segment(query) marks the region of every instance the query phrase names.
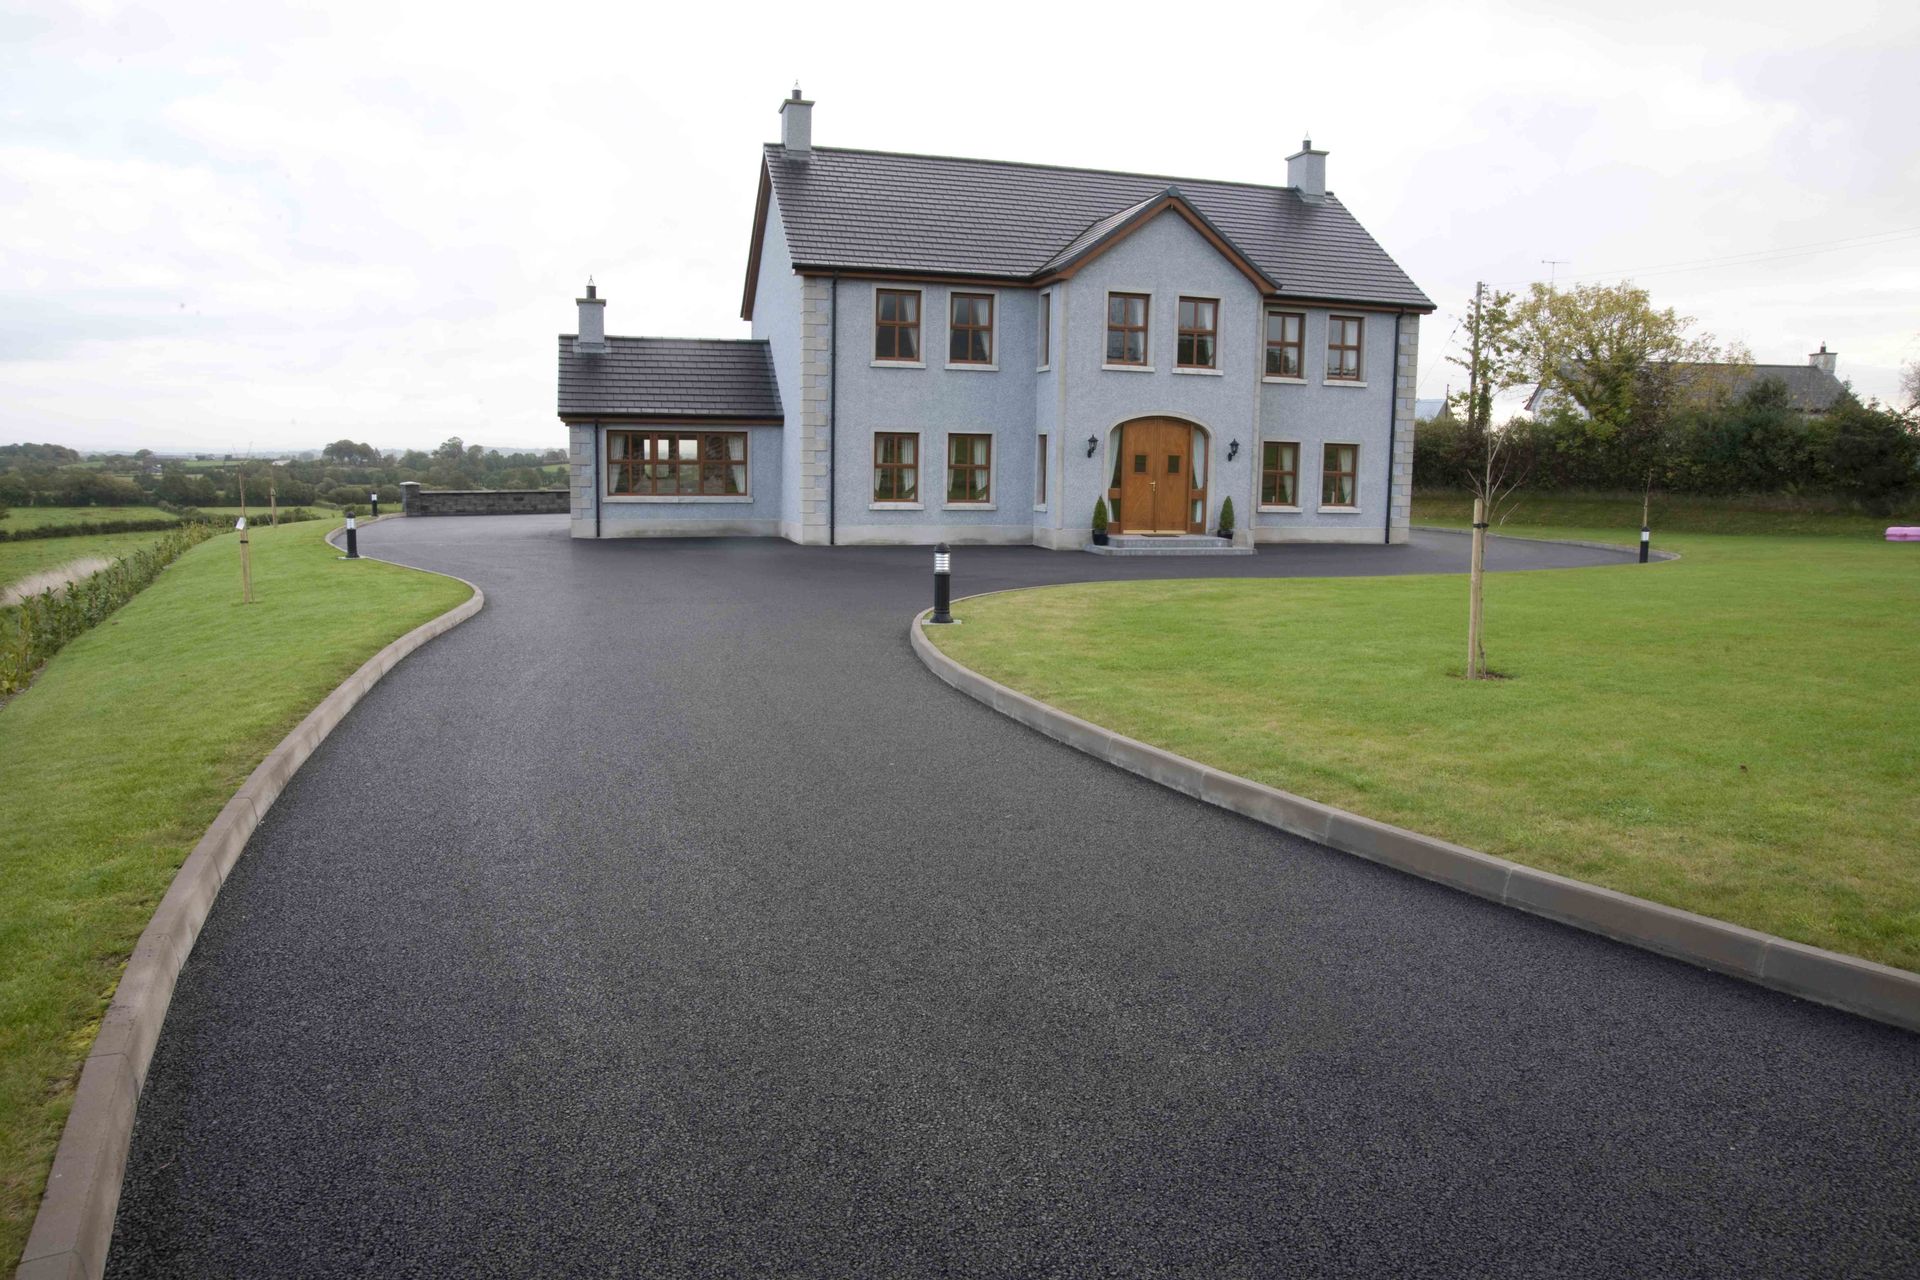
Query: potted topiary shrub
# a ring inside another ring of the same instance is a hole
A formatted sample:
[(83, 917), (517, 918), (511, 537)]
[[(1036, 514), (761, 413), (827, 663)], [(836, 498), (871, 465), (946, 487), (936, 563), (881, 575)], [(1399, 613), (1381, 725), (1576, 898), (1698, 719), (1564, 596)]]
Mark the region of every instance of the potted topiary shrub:
[(1220, 513), (1218, 536), (1224, 539), (1231, 540), (1234, 534), (1235, 522), (1234, 510), (1231, 497), (1227, 497), (1223, 501)]
[(1108, 546), (1109, 537), (1108, 533), (1109, 521), (1108, 512), (1104, 497), (1097, 498), (1092, 519), (1092, 539), (1094, 546)]

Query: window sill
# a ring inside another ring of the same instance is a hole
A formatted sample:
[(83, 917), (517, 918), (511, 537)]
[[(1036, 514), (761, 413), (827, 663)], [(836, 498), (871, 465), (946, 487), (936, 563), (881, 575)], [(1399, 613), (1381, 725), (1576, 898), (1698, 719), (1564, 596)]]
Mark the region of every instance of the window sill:
[(1261, 378), (1264, 383), (1287, 385), (1306, 385), (1308, 380), (1303, 377), (1296, 377), (1276, 375), (1265, 375)]
[(870, 367), (877, 368), (908, 369), (924, 369), (928, 366), (922, 361), (882, 360), (876, 359), (870, 361)]
[(1264, 505), (1257, 506), (1257, 511), (1261, 513), (1298, 514), (1302, 512), (1303, 508), (1297, 505)]
[(947, 370), (957, 371), (999, 372), (999, 367), (997, 363), (987, 364), (972, 362), (954, 362), (950, 361), (944, 366)]
[(1053, 367), (1049, 364), (1044, 364), (1035, 368), (1036, 374), (1050, 372)]
[(876, 511), (917, 511), (925, 509), (924, 504), (917, 501), (875, 501), (868, 504), (868, 509)]
[(1337, 379), (1324, 379), (1322, 385), (1327, 387), (1366, 388), (1369, 384), (1363, 380)]
[(1037, 513), (1042, 513), (1048, 511), (1048, 507), (1047, 504), (1037, 504), (1033, 506), (1032, 510)]
[(1101, 367), (1104, 371), (1143, 373), (1151, 373), (1155, 371), (1152, 365), (1123, 364), (1103, 363)]
[(1223, 376), (1222, 370), (1214, 368), (1188, 367), (1175, 367), (1172, 372), (1179, 375), (1218, 376)]
[(1319, 514), (1360, 514), (1362, 509), (1357, 506), (1327, 505), (1323, 504), (1317, 508)]
[(943, 502), (941, 509), (948, 511), (997, 511), (997, 504), (989, 502), (985, 503), (971, 502)]
[(604, 500), (608, 503), (623, 504), (679, 504), (702, 503), (752, 503), (754, 499), (752, 495), (607, 495)]

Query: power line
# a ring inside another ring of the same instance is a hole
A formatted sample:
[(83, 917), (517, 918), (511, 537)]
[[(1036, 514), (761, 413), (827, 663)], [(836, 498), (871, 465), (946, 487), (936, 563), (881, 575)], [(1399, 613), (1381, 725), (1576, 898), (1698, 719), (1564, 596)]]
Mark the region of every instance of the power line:
[[(1681, 261), (1636, 268), (1587, 273), (1570, 277), (1570, 281), (1631, 278), (1736, 265), (1759, 265), (1792, 257), (1850, 249), (1877, 247), (1920, 237), (1920, 225), (1794, 246), (1785, 246), (1716, 257)], [(1510, 280), (1502, 283), (1532, 283)]]

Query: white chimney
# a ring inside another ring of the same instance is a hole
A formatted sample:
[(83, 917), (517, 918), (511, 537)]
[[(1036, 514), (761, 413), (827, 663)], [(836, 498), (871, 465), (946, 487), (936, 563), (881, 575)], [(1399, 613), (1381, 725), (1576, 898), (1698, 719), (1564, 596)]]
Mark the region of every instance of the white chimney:
[(1310, 139), (1304, 139), (1300, 151), (1288, 157), (1288, 185), (1296, 189), (1303, 200), (1314, 203), (1322, 202), (1326, 193), (1326, 151), (1313, 149)]
[(790, 155), (805, 156), (811, 152), (811, 112), (814, 102), (803, 99), (800, 87), (796, 84), (789, 98), (782, 101), (780, 111), (782, 127), (782, 143), (784, 151)]
[(1831, 375), (1836, 375), (1837, 353), (1830, 353), (1823, 341), (1818, 352), (1809, 354), (1809, 362), (1812, 367), (1818, 368)]
[(576, 300), (578, 305), (578, 330), (574, 346), (575, 353), (592, 354), (604, 353), (607, 349), (604, 325), (605, 300), (598, 298), (596, 287), (590, 278), (586, 288), (586, 296)]

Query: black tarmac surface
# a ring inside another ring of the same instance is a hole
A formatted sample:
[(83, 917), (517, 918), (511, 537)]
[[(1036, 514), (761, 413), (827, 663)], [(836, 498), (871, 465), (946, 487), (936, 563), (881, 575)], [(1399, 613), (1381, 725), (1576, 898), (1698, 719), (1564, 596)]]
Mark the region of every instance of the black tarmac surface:
[[(362, 533), (363, 550), (481, 582), (487, 609), (392, 672), (305, 765), (237, 864), (184, 971), (145, 1090), (109, 1270), (115, 1276), (497, 1275), (672, 1276), (1915, 1275), (1920, 1265), (1920, 1038), (1702, 972), (1388, 871), (1203, 806), (1045, 740), (938, 683), (909, 653), (906, 620), (927, 601), (931, 556), (923, 549), (811, 550), (774, 542), (572, 543), (556, 517), (389, 521)], [(957, 549), (958, 591), (1085, 578), (1430, 571), (1464, 566), (1463, 538), (1422, 534), (1411, 548), (1295, 548), (1215, 561), (1131, 561), (1021, 549)], [(1607, 553), (1497, 542), (1494, 568), (1591, 565)]]

